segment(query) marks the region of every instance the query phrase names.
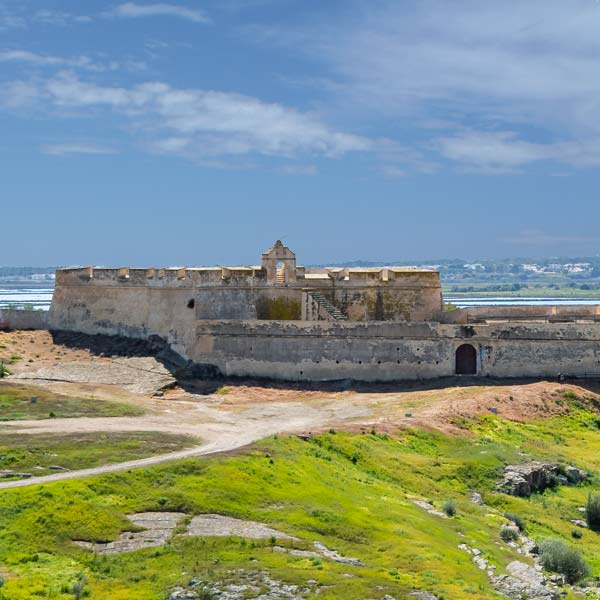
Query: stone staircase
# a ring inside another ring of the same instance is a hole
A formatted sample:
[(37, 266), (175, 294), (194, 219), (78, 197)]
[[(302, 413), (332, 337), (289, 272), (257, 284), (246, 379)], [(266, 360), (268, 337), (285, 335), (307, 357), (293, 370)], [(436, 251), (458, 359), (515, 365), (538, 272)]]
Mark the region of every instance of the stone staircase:
[(326, 297), (322, 294), (318, 292), (311, 292), (310, 295), (315, 302), (322, 308), (331, 316), (333, 320), (339, 321), (343, 321), (348, 320), (348, 317)]
[(276, 283), (280, 284), (284, 284), (285, 282), (285, 269), (286, 268), (282, 267), (276, 270)]

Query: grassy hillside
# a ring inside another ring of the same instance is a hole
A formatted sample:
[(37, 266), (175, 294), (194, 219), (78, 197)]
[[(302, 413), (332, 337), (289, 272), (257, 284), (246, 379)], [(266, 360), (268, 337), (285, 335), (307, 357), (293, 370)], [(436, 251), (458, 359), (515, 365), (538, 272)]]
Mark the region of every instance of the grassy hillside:
[[(518, 424), (493, 415), (462, 425), (462, 434), (454, 436), (411, 430), (399, 432), (397, 436), (333, 432), (304, 440), (293, 437), (269, 437), (243, 453), (217, 458), (197, 459), (88, 479), (0, 492), (0, 569), (6, 582), (0, 592), (12, 600), (35, 598), (74, 598), (72, 584), (83, 575), (89, 598), (110, 600), (165, 599), (174, 586), (196, 577), (206, 581), (238, 580), (250, 573), (267, 571), (272, 579), (317, 589), (321, 599), (403, 598), (413, 590), (427, 590), (446, 600), (470, 598), (483, 600), (497, 597), (484, 573), (458, 545), (462, 543), (478, 548), (500, 573), (511, 560), (528, 560), (499, 538), (506, 510), (521, 515), (532, 538), (559, 537), (580, 549), (591, 568), (592, 578), (600, 576), (599, 534), (584, 529), (581, 539), (572, 538), (573, 523), (591, 490), (600, 490), (600, 433), (598, 417), (567, 397), (572, 404), (569, 414), (546, 421)], [(300, 539), (251, 541), (238, 538), (196, 538), (177, 535), (163, 548), (149, 548), (128, 554), (97, 556), (72, 544), (71, 540), (107, 541), (132, 528), (125, 514), (150, 510), (221, 514), (258, 521)], [(590, 470), (592, 476), (585, 485), (559, 487), (524, 500), (495, 492), (495, 485), (504, 465), (533, 459), (552, 459)], [(308, 550), (315, 539), (343, 555), (360, 559), (367, 566), (361, 567), (274, 551), (273, 544)], [(410, 502), (414, 499), (428, 500), (438, 509), (448, 500), (456, 501), (457, 516), (443, 519)], [(484, 507), (469, 501), (469, 490), (482, 492)]]
[[(101, 432), (64, 434), (44, 433), (28, 435), (4, 433), (0, 436), (0, 473), (3, 479), (21, 479), (24, 472), (36, 477), (58, 471), (88, 468), (115, 462), (121, 462), (174, 451), (200, 444), (200, 440), (192, 437), (151, 431), (142, 432)], [(11, 472), (17, 473), (11, 478)]]
[(73, 398), (38, 388), (27, 388), (7, 383), (0, 383), (0, 421), (8, 421), (29, 419), (67, 418), (86, 417), (139, 416), (145, 412), (140, 407), (125, 403), (92, 399)]

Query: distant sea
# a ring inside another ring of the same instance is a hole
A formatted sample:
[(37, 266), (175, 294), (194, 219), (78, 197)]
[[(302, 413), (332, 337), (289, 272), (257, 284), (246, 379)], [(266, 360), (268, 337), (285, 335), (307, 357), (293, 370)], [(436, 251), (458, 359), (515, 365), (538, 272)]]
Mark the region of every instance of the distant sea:
[(480, 297), (475, 298), (463, 297), (455, 298), (450, 295), (444, 297), (444, 302), (451, 303), (460, 308), (466, 308), (478, 306), (528, 306), (551, 305), (596, 305), (600, 304), (600, 299), (571, 298), (559, 297), (516, 297), (512, 296)]
[[(600, 299), (588, 299), (545, 297), (528, 297), (524, 298), (499, 296), (479, 298), (467, 297), (455, 298), (451, 295), (443, 297), (445, 301), (462, 308), (477, 306), (555, 305), (593, 305), (600, 304)], [(38, 288), (7, 288), (0, 287), (0, 309), (13, 305), (20, 307), (30, 305), (36, 309), (48, 310), (51, 302), (54, 289), (50, 287)]]
[(0, 308), (5, 308), (13, 305), (21, 308), (25, 305), (29, 305), (36, 309), (48, 310), (51, 302), (54, 289), (53, 287), (35, 288), (4, 288), (0, 286)]

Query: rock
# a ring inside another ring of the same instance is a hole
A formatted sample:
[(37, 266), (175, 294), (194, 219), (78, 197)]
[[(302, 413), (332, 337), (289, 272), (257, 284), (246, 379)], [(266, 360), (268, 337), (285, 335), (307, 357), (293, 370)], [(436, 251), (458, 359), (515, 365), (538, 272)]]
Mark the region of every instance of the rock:
[(572, 519), (571, 522), (572, 523), (577, 526), (583, 528), (587, 528), (588, 526), (586, 521), (579, 519)]
[(443, 512), (436, 509), (428, 502), (424, 500), (416, 499), (410, 499), (411, 502), (416, 505), (425, 510), (430, 514), (444, 518), (448, 518), (448, 516)]
[(547, 488), (556, 484), (558, 475), (560, 474), (560, 466), (556, 463), (531, 462), (521, 465), (510, 465), (505, 467), (503, 480), (497, 485), (501, 490), (514, 496), (527, 497), (536, 492), (540, 492)]
[(14, 477), (17, 478), (24, 479), (31, 478), (32, 474), (31, 473), (21, 472), (5, 471), (1, 471), (3, 472), (0, 472), (0, 479), (5, 479)]
[(509, 574), (491, 578), (495, 588), (498, 592), (516, 600), (524, 598), (528, 598), (532, 600), (555, 600), (559, 598), (559, 592), (548, 585), (543, 575), (530, 565), (519, 561), (513, 561), (506, 567)]
[(587, 477), (587, 473), (584, 471), (573, 466), (568, 466), (564, 468), (564, 474), (571, 484), (577, 484), (583, 482)]
[(413, 591), (410, 595), (410, 597), (415, 598), (419, 600), (438, 600), (437, 596), (431, 593), (424, 591)]
[(363, 567), (365, 566), (361, 561), (356, 558), (350, 558), (342, 556), (337, 552), (333, 550), (328, 549), (325, 545), (317, 541), (312, 543), (319, 553), (324, 557), (339, 563), (346, 564), (354, 566)]
[(52, 466), (48, 466), (49, 471), (50, 470), (57, 471), (68, 471), (69, 469), (65, 467), (58, 465), (50, 465)]
[(481, 494), (475, 491), (471, 491), (469, 497), (471, 502), (475, 504), (482, 505), (484, 504)]

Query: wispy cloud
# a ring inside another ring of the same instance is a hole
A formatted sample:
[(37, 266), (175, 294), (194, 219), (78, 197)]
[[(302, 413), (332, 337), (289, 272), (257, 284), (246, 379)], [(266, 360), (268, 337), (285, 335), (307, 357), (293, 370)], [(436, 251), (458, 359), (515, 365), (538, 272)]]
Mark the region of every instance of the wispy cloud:
[(39, 23), (43, 23), (48, 25), (65, 26), (75, 23), (89, 23), (93, 21), (93, 17), (90, 15), (74, 14), (61, 11), (57, 11), (46, 9), (41, 9), (33, 13), (32, 20)]
[(69, 57), (63, 57), (51, 55), (35, 53), (27, 50), (5, 50), (0, 52), (0, 63), (4, 62), (9, 63), (22, 63), (30, 65), (33, 67), (47, 67), (75, 69), (100, 72), (109, 71), (116, 71), (122, 69), (133, 71), (143, 71), (148, 68), (145, 62), (125, 58), (121, 60), (99, 60), (93, 59), (87, 56)]
[[(328, 88), (332, 113), (340, 108), (361, 118), (370, 113), (371, 119), (411, 129), (412, 145), (435, 160), (436, 155), (459, 169), (493, 173), (513, 171), (547, 160), (582, 167), (597, 165), (600, 148), (600, 78), (596, 75), (600, 48), (600, 2), (593, 0), (542, 0), (493, 2), (429, 0), (383, 1), (375, 3), (352, 1), (353, 10), (344, 11), (334, 23), (324, 21), (313, 27), (254, 28), (248, 32), (259, 44), (284, 44), (292, 53), (300, 48), (323, 65), (331, 81)], [(448, 129), (474, 131), (447, 136)]]
[(453, 135), (439, 138), (433, 142), (438, 151), (446, 158), (462, 166), (468, 170), (491, 174), (496, 174), (514, 172), (532, 163), (546, 161), (565, 164), (575, 167), (589, 167), (600, 166), (600, 137), (591, 137), (584, 140), (573, 140), (543, 143), (535, 143), (523, 140), (515, 131), (479, 131), (467, 130)]
[(251, 156), (274, 157), (282, 159), (300, 159), (311, 156), (338, 157), (350, 152), (371, 151), (374, 146), (372, 141), (363, 137), (331, 129), (315, 115), (298, 111), (280, 104), (267, 103), (253, 97), (233, 93), (196, 89), (178, 89), (161, 82), (148, 83), (129, 87), (106, 87), (84, 81), (71, 73), (64, 73), (59, 76), (35, 83), (16, 82), (6, 87), (0, 97), (6, 105), (15, 105), (18, 96), (26, 90), (31, 104), (35, 97), (39, 110), (51, 110), (66, 117), (71, 117), (79, 111), (88, 116), (91, 110), (101, 114), (106, 111), (127, 119), (148, 148), (155, 152), (178, 155), (197, 161), (225, 157), (242, 158)]
[(142, 4), (127, 2), (116, 7), (112, 14), (117, 17), (132, 18), (159, 16), (167, 16), (176, 17), (199, 23), (209, 23), (210, 19), (204, 12), (198, 9), (192, 9), (184, 6), (164, 3)]
[(65, 143), (61, 144), (52, 144), (44, 145), (39, 149), (45, 154), (56, 156), (61, 156), (75, 154), (88, 154), (92, 155), (105, 154), (114, 154), (118, 152), (115, 148), (90, 144), (70, 143)]

